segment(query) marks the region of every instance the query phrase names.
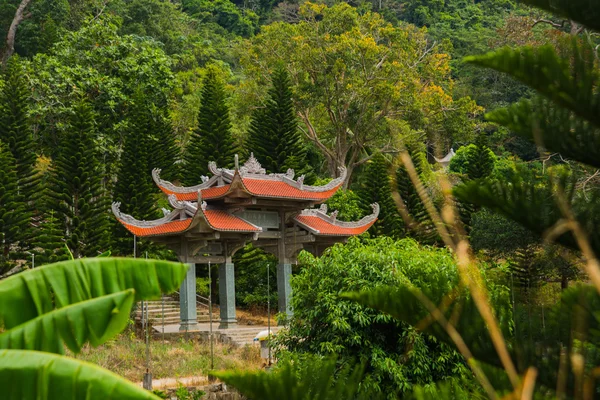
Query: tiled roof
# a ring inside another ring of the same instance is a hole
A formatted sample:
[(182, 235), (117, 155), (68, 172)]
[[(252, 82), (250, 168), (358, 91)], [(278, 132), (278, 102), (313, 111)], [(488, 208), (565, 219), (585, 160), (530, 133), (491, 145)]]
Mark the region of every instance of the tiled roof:
[[(230, 186), (229, 184), (223, 186), (217, 187), (213, 187), (201, 190), (201, 194), (203, 199), (211, 199), (218, 198), (222, 196), (229, 190)], [(159, 186), (162, 191), (167, 195), (174, 194), (177, 198), (177, 200), (184, 201), (196, 201), (198, 197), (197, 192), (182, 193), (171, 191), (164, 187)]]
[(361, 234), (367, 231), (373, 224), (376, 221), (374, 220), (364, 225), (356, 227), (345, 227), (336, 225), (325, 220), (317, 216), (298, 215), (295, 219), (299, 224), (311, 229), (318, 235), (335, 236), (352, 236)]
[(285, 182), (279, 181), (243, 178), (244, 185), (250, 193), (256, 196), (261, 197), (286, 198), (291, 198), (307, 200), (325, 200), (332, 196), (339, 188), (339, 186), (336, 187), (327, 191), (319, 192), (302, 190), (291, 185)]
[(212, 228), (218, 231), (227, 231), (250, 232), (257, 232), (261, 229), (240, 218), (220, 210), (205, 210), (204, 214), (208, 222)]
[[(243, 185), (250, 194), (257, 197), (270, 198), (292, 199), (321, 201), (330, 198), (339, 188), (339, 186), (329, 190), (321, 192), (302, 190), (282, 181), (242, 178)], [(212, 187), (201, 190), (201, 196), (203, 200), (208, 200), (223, 197), (229, 190), (231, 186), (230, 183), (219, 187)], [(161, 189), (166, 195), (174, 194), (178, 200), (195, 201), (199, 195), (196, 192), (184, 193), (173, 192), (162, 186)]]
[(165, 235), (184, 232), (189, 228), (192, 222), (192, 217), (187, 219), (174, 221), (162, 224), (157, 226), (145, 227), (141, 227), (129, 224), (121, 220), (120, 221), (123, 225), (127, 229), (133, 234), (139, 237), (154, 236)]

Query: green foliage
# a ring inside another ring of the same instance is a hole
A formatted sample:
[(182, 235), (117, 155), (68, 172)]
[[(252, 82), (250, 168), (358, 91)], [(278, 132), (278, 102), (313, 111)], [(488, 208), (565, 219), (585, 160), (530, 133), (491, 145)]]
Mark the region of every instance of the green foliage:
[(378, 203), (380, 207), (380, 211), (377, 222), (369, 229), (376, 236), (383, 235), (398, 239), (403, 233), (402, 221), (392, 197), (391, 180), (389, 173), (390, 166), (388, 162), (382, 154), (378, 153), (370, 161), (364, 173), (364, 182), (359, 191), (363, 209), (370, 210), (370, 204)]
[(272, 86), (269, 90), (265, 107), (254, 111), (247, 140), (246, 147), (247, 152), (252, 152), (266, 170), (270, 173), (282, 173), (292, 168), (298, 176), (307, 170), (306, 150), (299, 132), (296, 115), (292, 101), (291, 83), (288, 72), (283, 66), (278, 66), (272, 74)]
[(32, 211), (33, 207), (31, 203), (36, 197), (38, 179), (35, 172), (36, 156), (31, 126), (28, 116), (29, 110), (29, 99), (31, 91), (27, 82), (23, 64), (18, 57), (11, 57), (5, 68), (3, 76), (3, 84), (0, 88), (0, 139), (10, 150), (14, 159), (19, 191), (24, 200), (28, 202), (27, 211)]
[(465, 146), (458, 149), (455, 156), (451, 159), (449, 170), (456, 173), (462, 174), (468, 179), (479, 179), (487, 177), (492, 174), (495, 165), (496, 157), (489, 147), (487, 145), (476, 143)]
[(5, 389), (3, 396), (9, 399), (52, 399), (66, 396), (105, 399), (136, 399), (141, 398), (156, 399), (156, 397), (133, 384), (105, 370), (80, 361), (44, 353), (39, 351), (62, 353), (66, 347), (77, 354), (87, 341), (93, 346), (99, 345), (114, 337), (127, 326), (132, 306), (137, 300), (158, 298), (162, 292), (171, 292), (177, 289), (186, 275), (187, 265), (160, 261), (106, 258), (96, 258), (61, 262), (30, 270), (0, 281), (0, 325), (4, 330), (0, 337), (0, 348), (9, 350), (0, 351), (0, 382)]
[(50, 211), (45, 215), (43, 215), (39, 225), (37, 234), (33, 241), (33, 245), (35, 253), (35, 261), (37, 266), (63, 261), (69, 259), (69, 255), (65, 248), (64, 234), (61, 229), (58, 219), (54, 216), (54, 212)]
[(224, 85), (214, 68), (208, 69), (203, 81), (202, 94), (202, 101), (198, 117), (198, 126), (193, 133), (184, 156), (184, 165), (182, 177), (183, 184), (194, 185), (201, 181), (201, 176), (209, 175), (208, 162), (215, 161), (218, 167), (228, 168), (233, 166), (236, 149), (231, 130), (231, 125), (229, 117), (229, 109), (226, 103), (226, 94)]
[(83, 95), (88, 99), (97, 116), (97, 121), (100, 147), (106, 158), (106, 169), (110, 174), (117, 165), (120, 138), (125, 136), (127, 125), (127, 116), (135, 91), (141, 91), (159, 107), (165, 107), (173, 84), (172, 61), (160, 47), (160, 43), (148, 38), (118, 34), (119, 28), (113, 17), (103, 15), (103, 17), (87, 21), (77, 32), (67, 32), (48, 54), (38, 54), (27, 64), (33, 90), (33, 102), (32, 114), (36, 120), (40, 146), (45, 154), (54, 155), (65, 134), (65, 122)]
[(207, 22), (212, 22), (216, 23), (232, 33), (245, 37), (252, 36), (258, 28), (258, 16), (252, 11), (246, 8), (242, 10), (237, 7), (234, 2), (227, 0), (218, 0), (214, 1), (204, 0), (185, 0), (182, 2), (183, 10), (195, 18)]
[(329, 210), (338, 211), (337, 219), (341, 221), (357, 221), (363, 217), (365, 212), (362, 206), (360, 197), (355, 191), (349, 190), (339, 189), (335, 194), (326, 201)]
[(445, 250), (420, 247), (415, 241), (406, 239), (395, 242), (387, 237), (362, 242), (352, 237), (346, 245), (334, 245), (320, 259), (301, 252), (300, 261), (303, 270), (292, 278), (294, 316), (290, 322), (289, 330), (279, 334), (277, 339), (283, 348), (282, 354), (289, 352), (301, 354), (338, 355), (340, 364), (347, 365), (353, 361), (366, 362), (366, 374), (361, 383), (361, 391), (372, 393), (382, 392), (393, 398), (401, 393), (407, 393), (416, 385), (426, 384), (468, 374), (459, 354), (427, 335), (423, 335), (407, 325), (396, 321), (388, 315), (339, 298), (338, 294), (343, 292), (373, 289), (387, 285), (397, 285), (404, 282), (411, 282), (416, 286), (432, 292), (443, 289), (446, 293), (458, 284), (458, 273), (451, 254)]
[[(277, 292), (277, 259), (274, 255), (267, 253), (262, 249), (254, 247), (250, 243), (234, 254), (236, 293), (236, 304), (245, 307), (257, 307), (265, 310), (267, 306), (267, 298), (271, 303), (272, 308), (274, 310), (278, 301)], [(269, 278), (269, 286), (267, 283), (267, 278)]]
[(0, 141), (0, 241), (1, 245), (0, 264), (0, 274), (4, 273), (14, 266), (11, 260), (17, 247), (21, 244), (26, 235), (23, 234), (28, 231), (30, 214), (27, 213), (25, 203), (18, 189), (18, 181), (14, 159), (8, 147), (4, 143)]
[(97, 149), (94, 140), (96, 130), (93, 113), (88, 103), (81, 102), (74, 107), (68, 132), (59, 149), (59, 153), (53, 163), (53, 168), (49, 184), (49, 196), (48, 205), (54, 212), (61, 225), (67, 245), (76, 257), (97, 255), (108, 247), (108, 227), (107, 212), (108, 204), (103, 183), (101, 166)]
[(34, 351), (12, 350), (2, 350), (0, 354), (0, 384), (4, 388), (3, 397), (8, 400), (17, 400), (40, 399), (47, 400), (69, 398), (77, 398), (93, 400), (108, 400), (141, 399), (155, 400), (159, 398), (127, 380), (113, 373), (95, 365), (62, 356)]
[(351, 368), (347, 366), (340, 371), (334, 358), (324, 359), (304, 357), (299, 363), (286, 362), (278, 365), (275, 372), (217, 372), (213, 374), (236, 388), (250, 398), (260, 399), (319, 400), (340, 399), (338, 400), (384, 399), (383, 393), (360, 393), (360, 379), (363, 375), (364, 368), (358, 367)]
[[(439, 236), (435, 227), (416, 189), (411, 180), (405, 165), (401, 165), (396, 169), (395, 184), (395, 189), (400, 198), (410, 219), (410, 225), (407, 221), (408, 230), (407, 234), (412, 237), (423, 243), (432, 244), (439, 242)], [(428, 163), (424, 153), (418, 152), (412, 156), (413, 165), (420, 179), (424, 182), (426, 181), (426, 167)]]

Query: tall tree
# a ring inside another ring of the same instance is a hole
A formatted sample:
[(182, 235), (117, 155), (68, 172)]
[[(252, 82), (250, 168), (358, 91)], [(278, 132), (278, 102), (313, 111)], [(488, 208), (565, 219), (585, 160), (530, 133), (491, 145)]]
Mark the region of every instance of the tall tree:
[(380, 213), (377, 221), (370, 230), (374, 234), (378, 236), (383, 235), (395, 238), (401, 237), (403, 232), (403, 227), (400, 215), (392, 197), (391, 182), (389, 172), (389, 163), (382, 154), (378, 153), (372, 159), (365, 170), (364, 184), (359, 193), (365, 210), (370, 209), (370, 204), (377, 202), (380, 207)]
[[(164, 170), (164, 176), (170, 179), (174, 177), (174, 163), (178, 157), (177, 150), (170, 129), (170, 124), (163, 111), (150, 102), (143, 93), (139, 92), (135, 95), (129, 116), (129, 128), (125, 140), (113, 196), (114, 201), (121, 202), (121, 210), (139, 219), (146, 220), (157, 218), (156, 197), (159, 191), (153, 181), (151, 173), (153, 168), (160, 168)], [(114, 224), (114, 245), (119, 254), (130, 254), (133, 247), (131, 235), (125, 230), (121, 224)]]
[(2, 55), (2, 63), (6, 63), (7, 60), (13, 55), (15, 48), (15, 40), (17, 32), (17, 29), (21, 22), (27, 17), (26, 10), (31, 0), (21, 0), (17, 8), (14, 16), (10, 26), (7, 33), (4, 49)]
[(19, 59), (15, 56), (8, 61), (3, 75), (4, 83), (0, 90), (0, 139), (9, 147), (15, 162), (19, 191), (28, 202), (34, 199), (36, 194), (38, 181), (36, 177), (35, 165), (37, 158), (34, 149), (34, 143), (30, 126), (28, 122), (28, 104), (29, 92), (23, 68)]
[(11, 259), (14, 259), (15, 252), (24, 236), (23, 234), (28, 228), (30, 216), (26, 210), (24, 201), (18, 190), (18, 183), (14, 159), (7, 146), (0, 141), (0, 243), (1, 247), (0, 260), (0, 274), (4, 273), (12, 266)]
[(94, 139), (96, 135), (94, 117), (90, 105), (83, 100), (74, 106), (68, 130), (60, 146), (58, 154), (53, 163), (52, 175), (49, 180), (49, 205), (60, 222), (67, 244), (75, 257), (94, 256), (106, 249), (108, 237), (108, 225), (107, 214), (108, 204), (102, 182), (101, 167)]
[[(396, 171), (396, 186), (397, 192), (404, 206), (405, 218), (405, 222), (408, 228), (408, 234), (423, 243), (430, 244), (437, 242), (439, 237), (436, 228), (427, 211), (414, 185), (411, 180), (405, 165), (400, 165)], [(412, 159), (415, 169), (422, 180), (424, 167), (427, 162), (426, 156), (421, 152), (413, 154)]]
[(54, 216), (55, 212), (51, 211), (40, 221), (38, 233), (35, 237), (34, 241), (35, 259), (35, 263), (39, 266), (69, 259), (69, 256), (65, 246), (64, 234), (61, 229), (58, 219)]
[(260, 161), (262, 166), (269, 172), (274, 173), (284, 172), (291, 167), (297, 172), (306, 172), (306, 150), (299, 129), (292, 99), (291, 82), (287, 70), (281, 65), (276, 68), (271, 77), (272, 85), (269, 90), (265, 108), (257, 109), (253, 115), (246, 147), (248, 152), (253, 152), (255, 157)]
[(215, 161), (219, 167), (233, 167), (236, 150), (234, 139), (231, 132), (231, 126), (224, 85), (214, 69), (209, 67), (205, 76), (201, 93), (202, 99), (198, 119), (198, 127), (194, 130), (184, 157), (184, 163), (182, 180), (185, 185), (194, 185), (201, 182), (201, 176), (209, 174), (208, 161)]

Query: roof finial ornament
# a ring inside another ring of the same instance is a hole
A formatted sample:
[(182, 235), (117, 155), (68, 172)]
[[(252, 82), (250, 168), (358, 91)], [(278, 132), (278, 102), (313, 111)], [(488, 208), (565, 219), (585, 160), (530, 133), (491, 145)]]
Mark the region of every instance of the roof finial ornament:
[(242, 175), (244, 175), (248, 173), (253, 174), (266, 174), (266, 170), (265, 170), (254, 156), (253, 152), (251, 152), (251, 154), (247, 161), (245, 163), (240, 169), (241, 176)]
[(324, 203), (320, 205), (319, 211), (325, 214), (327, 213), (328, 209), (328, 207), (326, 203)]
[(304, 189), (303, 188), (303, 185), (305, 177), (305, 175), (301, 175), (297, 180), (298, 185), (300, 190)]
[(332, 220), (332, 222), (335, 222), (339, 213), (339, 210), (337, 210), (333, 211), (330, 215), (330, 216)]

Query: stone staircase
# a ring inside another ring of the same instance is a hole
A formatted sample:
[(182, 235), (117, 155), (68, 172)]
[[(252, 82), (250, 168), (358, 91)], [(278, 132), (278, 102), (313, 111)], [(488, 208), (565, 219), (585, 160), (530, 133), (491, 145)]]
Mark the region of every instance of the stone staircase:
[[(163, 324), (163, 302), (164, 304), (164, 324), (167, 325), (180, 323), (180, 306), (179, 301), (171, 297), (165, 296), (164, 300), (148, 301), (148, 306), (147, 307), (150, 324), (156, 326)], [(197, 304), (197, 315), (199, 323), (205, 322), (209, 322), (209, 316), (208, 307)], [(141, 323), (142, 319), (142, 311), (141, 302), (137, 304), (135, 318), (136, 322)], [(219, 311), (213, 307), (213, 322), (219, 322)]]

